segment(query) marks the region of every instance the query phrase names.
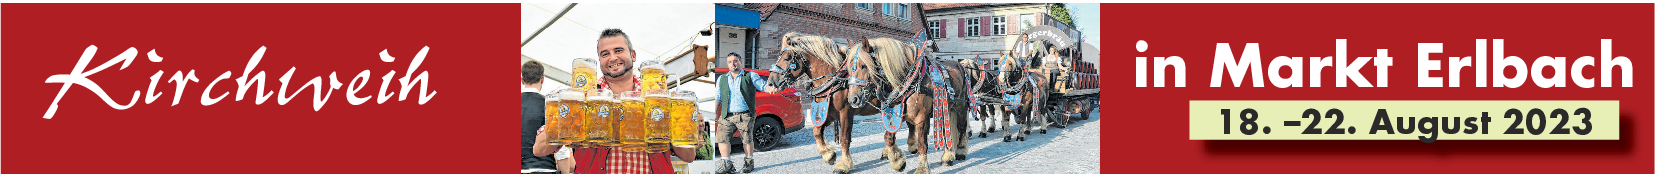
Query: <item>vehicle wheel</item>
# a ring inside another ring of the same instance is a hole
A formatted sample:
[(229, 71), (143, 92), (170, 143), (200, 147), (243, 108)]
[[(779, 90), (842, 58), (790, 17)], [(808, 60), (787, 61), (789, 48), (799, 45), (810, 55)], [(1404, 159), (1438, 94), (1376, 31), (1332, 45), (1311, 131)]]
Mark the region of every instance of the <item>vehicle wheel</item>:
[(779, 121), (772, 117), (763, 117), (758, 119), (753, 132), (754, 147), (756, 151), (768, 151), (779, 145), (781, 133), (783, 130), (782, 126)]

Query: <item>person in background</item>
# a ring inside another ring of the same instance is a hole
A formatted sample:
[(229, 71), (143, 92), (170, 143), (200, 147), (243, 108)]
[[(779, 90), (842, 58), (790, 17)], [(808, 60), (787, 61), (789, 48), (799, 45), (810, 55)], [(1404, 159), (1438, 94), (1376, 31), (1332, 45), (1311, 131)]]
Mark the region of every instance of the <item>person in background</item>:
[(520, 144), (521, 148), (520, 159), (520, 168), (524, 170), (539, 170), (556, 168), (565, 171), (573, 167), (573, 160), (568, 158), (569, 154), (566, 152), (561, 154), (563, 159), (553, 158), (558, 156), (548, 156), (562, 147), (549, 145), (547, 141), (547, 135), (543, 134), (545, 121), (545, 96), (538, 93), (543, 86), (543, 79), (544, 69), (541, 63), (531, 60), (521, 65), (521, 73), (520, 86), (522, 84), (520, 108)]

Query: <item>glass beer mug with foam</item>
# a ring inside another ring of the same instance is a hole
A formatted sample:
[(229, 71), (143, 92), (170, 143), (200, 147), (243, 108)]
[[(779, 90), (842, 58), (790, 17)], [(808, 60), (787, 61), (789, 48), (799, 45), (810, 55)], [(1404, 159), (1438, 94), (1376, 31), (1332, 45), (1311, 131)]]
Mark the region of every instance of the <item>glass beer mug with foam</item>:
[(675, 91), (672, 99), (668, 102), (672, 111), (669, 112), (671, 119), (671, 133), (672, 139), (671, 144), (676, 147), (691, 148), (697, 147), (704, 143), (699, 130), (699, 116), (697, 107), (695, 101), (697, 99), (693, 91)]
[(594, 89), (587, 93), (586, 111), (589, 115), (585, 119), (585, 124), (586, 140), (591, 146), (608, 147), (615, 147), (618, 143), (615, 128), (615, 119), (618, 119), (622, 108), (620, 104), (613, 96), (612, 92), (606, 89)]
[(588, 58), (577, 58), (572, 61), (571, 71), (571, 85), (573, 88), (577, 88), (585, 90), (593, 90), (597, 88), (599, 72), (597, 71), (597, 67), (599, 67), (599, 63), (596, 59)]
[(659, 60), (645, 60), (640, 63), (639, 72), (642, 74), (639, 76), (641, 91), (648, 91), (654, 89), (666, 89), (665, 82), (667, 79), (667, 74), (665, 73), (664, 66)]
[(622, 109), (620, 109), (622, 114), (618, 119), (617, 127), (618, 135), (622, 150), (628, 152), (637, 152), (642, 151), (646, 148), (645, 137), (645, 130), (648, 126), (647, 117), (644, 113), (645, 103), (640, 91), (625, 91), (616, 95), (621, 102)]
[(648, 122), (645, 135), (645, 141), (650, 144), (647, 152), (664, 152), (670, 148), (671, 136), (670, 132), (671, 122), (670, 113), (674, 112), (671, 101), (673, 100), (672, 93), (664, 89), (652, 89), (645, 92), (646, 109), (645, 110), (645, 121)]
[(558, 98), (555, 106), (548, 106), (548, 112), (555, 111), (554, 118), (548, 118), (548, 133), (554, 133), (552, 143), (557, 144), (579, 146), (587, 138), (582, 128), (584, 122), (583, 118), (587, 115), (584, 111), (586, 107), (585, 102), (585, 92), (578, 88), (561, 89), (555, 92)]

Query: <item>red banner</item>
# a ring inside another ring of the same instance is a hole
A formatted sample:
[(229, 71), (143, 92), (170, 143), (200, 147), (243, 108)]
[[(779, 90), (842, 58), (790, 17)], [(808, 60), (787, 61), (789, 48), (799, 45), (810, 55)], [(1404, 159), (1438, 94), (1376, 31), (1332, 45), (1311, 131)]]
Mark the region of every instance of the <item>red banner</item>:
[[(482, 67), (511, 67), (516, 59), (516, 4), (7, 4), (3, 5), (4, 59), (4, 133), (9, 164), (6, 172), (36, 173), (59, 172), (276, 173), (386, 173), (399, 172), (468, 173), (513, 170), (518, 124), (516, 96), (503, 91), (514, 91), (515, 69)], [(262, 72), (263, 83), (254, 82)]]
[[(1613, 173), (1649, 173), (1652, 168), (1651, 119), (1652, 79), (1652, 10), (1652, 4), (1102, 4), (1101, 46), (1102, 124), (1102, 165), (1106, 173), (1319, 172), (1354, 173), (1424, 172), (1431, 173), (1537, 173), (1562, 172)], [(1619, 140), (1455, 140), (1430, 143), (1407, 140), (1190, 140), (1189, 100), (1619, 100)], [(1563, 66), (1541, 69), (1540, 76), (1570, 78), (1563, 86), (1542, 88), (1555, 83), (1524, 76), (1515, 88), (1494, 87), (1496, 72), (1507, 77), (1528, 73), (1515, 68), (1465, 67), (1451, 75), (1449, 57), (1480, 57), (1491, 59), (1514, 55), (1525, 62), (1519, 68), (1531, 67), (1544, 56), (1562, 59)], [(1247, 54), (1258, 55), (1260, 71), (1234, 70), (1220, 60), (1241, 60)], [(1610, 78), (1600, 72), (1608, 57), (1624, 57), (1627, 63), (1616, 66)], [(1350, 59), (1322, 67), (1316, 75), (1314, 58)], [(1302, 56), (1298, 69), (1268, 65)], [(1428, 76), (1459, 87), (1428, 87)], [(1582, 56), (1596, 57), (1594, 66), (1574, 66)], [(1181, 60), (1182, 68), (1166, 66), (1174, 56)], [(1574, 75), (1597, 80), (1593, 83), (1576, 83)], [(1478, 87), (1478, 75), (1487, 78), (1488, 87)], [(1430, 62), (1418, 60), (1421, 51), (1427, 53)], [(1434, 44), (1441, 50), (1420, 50)], [(1226, 68), (1216, 77), (1215, 66)], [(1177, 87), (1180, 73), (1184, 77), (1182, 87)], [(1441, 69), (1420, 70), (1433, 65)], [(1390, 57), (1382, 64), (1377, 57)], [(1349, 79), (1335, 79), (1345, 73)]]

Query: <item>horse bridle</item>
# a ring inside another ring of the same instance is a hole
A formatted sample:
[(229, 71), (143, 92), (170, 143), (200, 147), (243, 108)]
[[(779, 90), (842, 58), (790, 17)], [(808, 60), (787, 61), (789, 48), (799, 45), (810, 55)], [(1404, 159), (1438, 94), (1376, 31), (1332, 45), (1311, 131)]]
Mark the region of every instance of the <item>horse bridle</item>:
[[(866, 88), (862, 91), (855, 94), (850, 102), (853, 107), (859, 107), (868, 101), (867, 99), (875, 96), (881, 92), (886, 92), (883, 88), (891, 88), (896, 91), (891, 91), (878, 104), (878, 108), (889, 108), (905, 100), (909, 94), (919, 91), (919, 87), (923, 85), (920, 81), (925, 79), (929, 70), (934, 63), (934, 59), (924, 56), (923, 52), (916, 52), (919, 59), (915, 61), (913, 68), (905, 77), (903, 84), (891, 84), (879, 83), (886, 81), (884, 76), (879, 69), (874, 69), (869, 76), (872, 83), (868, 83)], [(880, 68), (875, 60), (873, 68)], [(899, 87), (894, 85), (902, 85)]]
[[(812, 99), (825, 98), (836, 92), (844, 89), (846, 85), (840, 85), (845, 83), (845, 79), (838, 77), (848, 74), (842, 70), (812, 78), (809, 76), (814, 75), (809, 68), (802, 68), (800, 63), (808, 64), (810, 60), (799, 55), (797, 51), (791, 48), (783, 47), (781, 52), (786, 52), (785, 58), (788, 62), (788, 68), (784, 69), (778, 65), (773, 64), (769, 71), (773, 74), (782, 74), (784, 80), (791, 80), (775, 82), (775, 84), (785, 84), (788, 86), (799, 87), (808, 83), (818, 81), (825, 78), (830, 79), (823, 85), (815, 86), (804, 91), (800, 97)], [(799, 75), (795, 75), (789, 72), (793, 70), (797, 70), (801, 71)]]

